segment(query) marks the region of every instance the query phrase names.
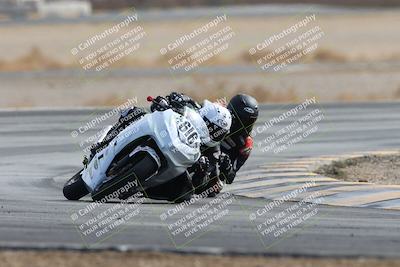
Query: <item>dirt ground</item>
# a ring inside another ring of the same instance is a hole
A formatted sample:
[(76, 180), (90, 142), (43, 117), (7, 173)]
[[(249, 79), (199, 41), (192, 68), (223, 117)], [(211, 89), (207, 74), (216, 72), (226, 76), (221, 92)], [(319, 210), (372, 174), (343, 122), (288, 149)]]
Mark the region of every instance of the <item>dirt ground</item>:
[(377, 184), (394, 185), (400, 185), (400, 153), (395, 155), (376, 156), (378, 155), (365, 156), (358, 158), (348, 159), (341, 161), (335, 161), (331, 164), (322, 166), (317, 170), (317, 173), (342, 180), (354, 182), (368, 182)]
[[(392, 11), (376, 11), (369, 13), (360, 13), (317, 15), (312, 25), (319, 25), (326, 35), (318, 41), (318, 49), (329, 51), (327, 59), (343, 58), (344, 62), (321, 62), (317, 65), (307, 66), (290, 71), (264, 72), (253, 62), (243, 62), (243, 58), (248, 57), (248, 49), (274, 33), (278, 33), (304, 18), (305, 14), (295, 16), (245, 17), (228, 17), (226, 24), (230, 26), (235, 33), (228, 49), (219, 55), (219, 64), (235, 66), (233, 72), (216, 71), (210, 70), (204, 73), (192, 72), (182, 75), (172, 75), (168, 72), (157, 75), (132, 75), (120, 72), (112, 74), (106, 71), (94, 76), (88, 75), (78, 66), (78, 72), (55, 72), (47, 71), (36, 73), (0, 72), (0, 108), (61, 107), (96, 106), (113, 106), (134, 97), (144, 101), (147, 95), (160, 95), (174, 90), (213, 100), (223, 97), (228, 98), (240, 91), (254, 96), (261, 102), (300, 102), (307, 98), (315, 96), (320, 102), (345, 101), (391, 101), (400, 99), (400, 74), (399, 70), (400, 54), (400, 29), (397, 24), (400, 19), (400, 10)], [(77, 64), (78, 59), (71, 54), (71, 49), (90, 37), (107, 29), (112, 24), (98, 23), (76, 23), (78, 24), (30, 25), (9, 25), (0, 27), (0, 63), (16, 61), (22, 57), (34, 64), (37, 58), (28, 53), (36, 46), (44, 57), (66, 65)], [(136, 63), (136, 68), (161, 66), (167, 61), (160, 56), (160, 48), (175, 40), (183, 34), (188, 33), (207, 22), (207, 19), (189, 19), (177, 21), (147, 22), (140, 23), (147, 35), (141, 43), (140, 53), (133, 53), (131, 60)], [(255, 66), (255, 71), (246, 72), (236, 67), (244, 64)], [(361, 67), (356, 62), (365, 62)]]
[[(400, 12), (394, 8), (393, 12), (383, 11), (373, 11), (369, 13), (363, 13), (316, 15), (316, 20), (309, 25), (318, 25), (325, 33), (324, 37), (319, 40), (319, 47), (342, 54), (349, 60), (362, 59), (372, 60), (393, 59), (400, 58), (400, 29), (397, 24), (400, 19)], [(47, 56), (66, 63), (78, 60), (71, 53), (71, 49), (95, 34), (100, 33), (112, 25), (108, 23), (75, 23), (77, 24), (31, 25), (9, 25), (0, 27), (1, 44), (0, 55), (0, 60), (10, 60), (25, 55), (34, 47), (38, 47)], [(236, 34), (228, 50), (220, 55), (225, 59), (235, 59), (243, 53), (248, 53), (248, 49), (273, 34), (278, 33), (304, 18), (306, 14), (300, 14), (293, 16), (249, 17), (230, 17), (227, 13), (227, 20), (224, 25), (229, 25)], [(160, 49), (183, 35), (190, 32), (214, 18), (206, 19), (195, 19), (174, 21), (138, 22), (143, 28), (146, 33), (141, 45), (140, 52), (133, 55), (136, 61), (149, 62), (160, 59)], [(311, 8), (308, 14), (312, 14)]]
[(325, 258), (321, 259), (315, 258), (296, 258), (274, 257), (216, 256), (192, 255), (186, 255), (163, 253), (144, 253), (130, 252), (126, 253), (112, 252), (95, 252), (91, 253), (75, 252), (54, 252), (50, 251), (44, 252), (22, 251), (2, 251), (0, 254), (0, 260), (1, 266), (6, 267), (75, 267), (79, 266), (86, 267), (117, 267), (124, 266), (147, 267), (155, 266), (161, 267), (191, 266), (196, 267), (209, 266), (213, 267), (220, 266), (232, 267), (253, 266), (286, 267), (290, 266), (303, 267), (319, 266), (322, 267), (379, 267), (400, 266), (400, 260), (366, 259), (335, 259)]

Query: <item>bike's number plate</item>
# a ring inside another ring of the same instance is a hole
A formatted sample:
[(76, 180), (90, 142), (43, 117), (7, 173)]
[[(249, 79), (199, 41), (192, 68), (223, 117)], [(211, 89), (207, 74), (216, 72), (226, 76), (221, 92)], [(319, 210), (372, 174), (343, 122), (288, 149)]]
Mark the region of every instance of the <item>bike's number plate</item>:
[(200, 139), (198, 134), (191, 122), (183, 118), (179, 118), (178, 120), (177, 118), (177, 124), (178, 134), (181, 141), (187, 145), (191, 147), (196, 148), (200, 146)]

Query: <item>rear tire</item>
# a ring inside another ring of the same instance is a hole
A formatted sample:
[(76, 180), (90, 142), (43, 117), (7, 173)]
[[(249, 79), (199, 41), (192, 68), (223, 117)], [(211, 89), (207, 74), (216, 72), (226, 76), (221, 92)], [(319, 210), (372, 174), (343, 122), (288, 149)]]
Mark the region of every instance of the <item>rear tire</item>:
[(89, 192), (87, 189), (85, 184), (81, 176), (81, 171), (78, 172), (78, 173), (74, 175), (71, 179), (68, 180), (64, 186), (63, 191), (64, 196), (69, 200), (78, 200), (83, 197), (87, 195)]
[[(108, 196), (111, 195), (118, 190), (122, 188), (130, 182), (133, 182), (138, 179), (139, 184), (139, 188), (129, 188), (132, 189), (137, 189), (131, 191), (131, 195), (141, 190), (141, 183), (155, 173), (156, 173), (159, 167), (155, 160), (150, 155), (146, 153), (144, 157), (140, 160), (133, 166), (118, 177), (111, 180), (105, 184), (92, 194), (93, 201), (101, 201)], [(124, 199), (129, 197), (124, 195)], [(121, 196), (117, 196), (117, 198)]]

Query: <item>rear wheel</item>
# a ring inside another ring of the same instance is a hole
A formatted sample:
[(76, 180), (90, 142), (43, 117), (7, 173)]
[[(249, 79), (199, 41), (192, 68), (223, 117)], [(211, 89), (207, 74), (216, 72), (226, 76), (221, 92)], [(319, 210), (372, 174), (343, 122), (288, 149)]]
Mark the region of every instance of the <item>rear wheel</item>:
[[(159, 167), (157, 163), (154, 158), (145, 152), (143, 158), (137, 161), (137, 159), (131, 159), (134, 163), (130, 164), (120, 172), (114, 176), (117, 176), (111, 180), (103, 185), (95, 192), (92, 195), (93, 200), (102, 202), (110, 200), (110, 195), (113, 198), (117, 198), (121, 197), (121, 194), (125, 194), (123, 198), (126, 198), (126, 190), (129, 190), (129, 194), (131, 195), (141, 190), (142, 190), (142, 184), (146, 179), (150, 177), (157, 172)], [(120, 192), (124, 188), (125, 192)]]
[(64, 186), (63, 191), (64, 196), (69, 200), (78, 200), (83, 197), (89, 193), (83, 180), (81, 176), (81, 171), (78, 172), (78, 173), (74, 175), (71, 179), (68, 180)]

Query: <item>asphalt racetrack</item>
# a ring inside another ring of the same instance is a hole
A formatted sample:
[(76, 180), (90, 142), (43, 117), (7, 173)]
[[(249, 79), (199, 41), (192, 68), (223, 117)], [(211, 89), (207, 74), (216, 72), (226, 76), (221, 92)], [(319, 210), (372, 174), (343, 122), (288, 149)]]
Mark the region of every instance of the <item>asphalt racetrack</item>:
[[(172, 210), (177, 210), (177, 206), (166, 202), (145, 200), (141, 205), (131, 204), (120, 209), (135, 207), (126, 221), (96, 236), (82, 234), (86, 227), (97, 224), (92, 221), (118, 210), (117, 203), (109, 203), (92, 208), (89, 197), (77, 202), (66, 201), (62, 194), (63, 183), (80, 169), (83, 152), (80, 144), (89, 134), (71, 138), (71, 132), (106, 110), (74, 109), (76, 110), (0, 111), (0, 219), (0, 248), (70, 248), (74, 249), (101, 248), (175, 251), (209, 253), (231, 253), (312, 256), (363, 256), (398, 257), (400, 246), (400, 211), (359, 207), (345, 207), (303, 204), (302, 210), (308, 209), (314, 212), (288, 229), (263, 235), (260, 231), (262, 218), (255, 219), (251, 216), (272, 203), (268, 198), (247, 198), (230, 194), (228, 185), (224, 190), (226, 198), (215, 204), (211, 199), (200, 199), (180, 210), (181, 217), (163, 219), (163, 215)], [(263, 150), (263, 140), (276, 130), (275, 126), (259, 133), (255, 139), (256, 146), (249, 161), (240, 173), (238, 181), (249, 172), (256, 173), (260, 165), (301, 158), (348, 153), (356, 151), (369, 151), (400, 148), (400, 106), (396, 103), (378, 103), (374, 104), (325, 104), (319, 107), (324, 116), (316, 132), (280, 153)], [(179, 220), (205, 206), (222, 207), (225, 213), (220, 216), (213, 215), (214, 221), (195, 232), (184, 236), (174, 231)], [(294, 106), (276, 105), (263, 105), (261, 111), (260, 126), (274, 116), (278, 116)], [(297, 203), (290, 201), (277, 205), (267, 213), (270, 218), (282, 218), (278, 215), (291, 209)], [(97, 124), (89, 133), (95, 134), (101, 127)], [(91, 215), (85, 214), (85, 218), (77, 218), (89, 208)]]

